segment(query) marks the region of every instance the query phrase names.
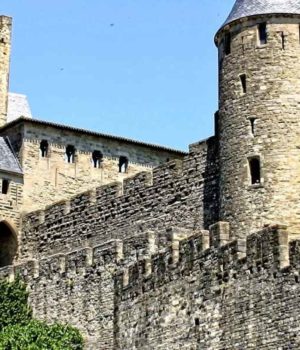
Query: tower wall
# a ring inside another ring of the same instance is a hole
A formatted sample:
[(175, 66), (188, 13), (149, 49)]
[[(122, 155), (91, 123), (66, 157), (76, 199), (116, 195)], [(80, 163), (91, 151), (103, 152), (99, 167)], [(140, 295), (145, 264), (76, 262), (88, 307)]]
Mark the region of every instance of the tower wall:
[(0, 127), (6, 123), (7, 119), (7, 104), (8, 98), (9, 76), (10, 59), (11, 45), (11, 34), (12, 18), (4, 16), (0, 16)]
[[(288, 224), (290, 233), (300, 234), (300, 85), (300, 67), (299, 16), (257, 16), (225, 26), (217, 35), (216, 39), (219, 50), (219, 120), (220, 180), (220, 220), (230, 221), (233, 234), (242, 238), (247, 231), (252, 232), (269, 223), (280, 222)], [(260, 159), (260, 182), (252, 184), (249, 160), (255, 158)], [(267, 23), (267, 43), (263, 44), (259, 41), (258, 24)], [(246, 74), (246, 92), (244, 92), (241, 77)], [(225, 38), (232, 43), (227, 49), (231, 52), (226, 54)]]

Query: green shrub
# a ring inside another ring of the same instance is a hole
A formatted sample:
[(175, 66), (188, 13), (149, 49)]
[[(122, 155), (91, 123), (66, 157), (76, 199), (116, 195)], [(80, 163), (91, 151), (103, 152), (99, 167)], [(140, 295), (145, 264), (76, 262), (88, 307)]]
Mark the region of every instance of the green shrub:
[(83, 341), (79, 331), (69, 326), (65, 326), (57, 324), (49, 326), (41, 322), (34, 320), (25, 325), (19, 325), (9, 326), (3, 329), (0, 333), (0, 349), (3, 350), (76, 350), (83, 350)]
[(28, 306), (28, 295), (25, 284), (20, 281), (20, 279), (16, 279), (14, 282), (10, 283), (3, 281), (0, 282), (0, 331), (5, 327), (9, 325), (21, 324), (25, 324), (29, 322), (32, 318), (32, 314), (31, 310)]
[(83, 350), (83, 339), (79, 331), (73, 327), (58, 324), (50, 325), (32, 319), (32, 312), (28, 304), (28, 295), (25, 284), (18, 279), (10, 283), (4, 281), (0, 281), (0, 350)]

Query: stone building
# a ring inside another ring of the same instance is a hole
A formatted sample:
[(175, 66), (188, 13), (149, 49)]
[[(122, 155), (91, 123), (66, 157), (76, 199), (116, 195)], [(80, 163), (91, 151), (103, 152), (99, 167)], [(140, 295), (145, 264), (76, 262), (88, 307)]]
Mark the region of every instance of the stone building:
[(188, 153), (127, 139), (33, 119), (26, 98), (22, 95), (8, 95), (8, 85), (11, 18), (0, 18), (0, 176), (1, 180), (0, 209), (0, 277), (11, 279), (20, 274), (27, 283), (35, 316), (50, 323), (56, 321), (69, 323), (79, 328), (85, 336), (87, 349), (190, 349), (263, 349), (300, 349), (300, 200), (300, 83), (300, 0), (237, 0), (229, 16), (214, 37), (219, 55), (219, 109), (215, 116), (215, 136), (191, 145)]

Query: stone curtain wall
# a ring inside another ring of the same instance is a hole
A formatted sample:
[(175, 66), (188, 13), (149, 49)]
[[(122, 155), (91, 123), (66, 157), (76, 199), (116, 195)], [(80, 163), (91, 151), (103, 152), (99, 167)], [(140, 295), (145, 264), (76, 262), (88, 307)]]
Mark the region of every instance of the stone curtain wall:
[(81, 330), (86, 340), (86, 349), (90, 350), (101, 349), (105, 350), (115, 349), (114, 326), (115, 298), (115, 287), (114, 276), (119, 258), (118, 242), (109, 242), (98, 247), (77, 250), (65, 255), (60, 254), (43, 259), (39, 261), (33, 260), (20, 265), (0, 269), (0, 278), (7, 278), (12, 280), (18, 275), (22, 277), (27, 284), (30, 295), (29, 301), (34, 313), (34, 317), (49, 323), (57, 322), (71, 324)]
[(154, 169), (152, 174), (148, 172), (143, 172), (132, 178), (125, 179), (123, 183), (116, 183), (100, 187), (92, 191), (80, 194), (68, 200), (49, 207), (44, 211), (39, 211), (28, 214), (23, 218), (22, 239), (20, 243), (21, 254), (19, 259), (37, 258), (60, 252), (67, 252), (72, 249), (99, 244), (114, 238), (121, 239), (132, 236), (133, 232), (143, 232), (148, 229), (157, 230), (170, 226), (177, 225), (192, 229), (204, 228), (217, 221), (218, 213), (218, 166), (216, 158), (217, 151), (213, 137), (205, 142), (191, 146), (190, 153), (184, 160), (171, 161)]
[(11, 43), (11, 33), (12, 19), (8, 17), (4, 16), (0, 16), (0, 68), (1, 66), (0, 73), (0, 127), (6, 123), (7, 119), (7, 110), (8, 96), (9, 74), (10, 59)]
[(127, 350), (158, 349), (187, 349), (191, 350), (202, 349), (216, 350), (227, 349), (298, 349), (300, 345), (299, 283), (300, 241), (294, 241), (288, 246), (288, 236), (285, 227), (274, 226), (265, 229), (260, 233), (248, 236), (245, 248), (245, 242), (234, 241), (223, 245), (229, 239), (228, 230), (220, 226), (211, 230), (211, 237), (217, 234), (221, 247), (214, 246), (207, 250), (207, 233), (203, 232), (179, 243), (179, 255), (174, 254), (174, 244), (163, 251), (152, 256), (150, 260), (140, 261), (132, 266), (118, 277), (118, 308), (116, 324), (117, 349)]
[[(220, 61), (219, 72), (220, 81), (219, 112), (220, 168), (220, 219), (231, 222), (233, 233), (242, 237), (245, 231), (254, 232), (265, 224), (279, 221), (288, 225), (291, 233), (300, 234), (300, 203), (299, 199), (300, 187), (299, 143), (300, 137), (300, 116), (299, 112), (300, 94), (300, 72), (299, 17), (288, 17), (262, 16), (225, 27), (218, 40)], [(261, 157), (261, 184), (251, 185), (248, 161), (252, 157)], [(267, 45), (259, 45), (257, 24), (267, 21)], [(222, 41), (225, 33), (231, 31), (231, 53), (224, 56)], [(242, 85), (240, 79), (240, 74), (247, 74), (247, 92), (243, 93)], [(250, 118), (255, 118), (253, 135)]]
[[(48, 126), (26, 122), (21, 126), (22, 122), (4, 130), (3, 134), (9, 136), (15, 151), (18, 155), (24, 172), (24, 200), (23, 211), (29, 212), (34, 210), (41, 209), (60, 200), (65, 200), (79, 193), (115, 181), (120, 181), (142, 171), (151, 171), (153, 167), (165, 162), (169, 159), (182, 159), (185, 153), (157, 149), (136, 144), (131, 144), (125, 141), (112, 140), (90, 135)], [(67, 163), (65, 154), (67, 145), (73, 145), (76, 150), (75, 163)], [(103, 153), (103, 160), (100, 168), (94, 168), (92, 154), (95, 149)], [(126, 156), (129, 161), (127, 173), (119, 173), (119, 156)], [(49, 149), (47, 157), (41, 157), (40, 144), (43, 139), (48, 141)]]
[(118, 349), (122, 350), (161, 349), (207, 349), (211, 350), (232, 349), (296, 349), (300, 347), (300, 298), (300, 281), (299, 277), (300, 259), (300, 241), (289, 242), (286, 226), (270, 226), (256, 234), (248, 235), (247, 240), (231, 240), (227, 222), (212, 225), (210, 231), (193, 231), (186, 229), (170, 229), (159, 233), (150, 232), (121, 241), (112, 241), (100, 246), (77, 250), (65, 255), (61, 254), (0, 269), (0, 277), (13, 279), (19, 273), (29, 285), (31, 303), (36, 317), (52, 322), (56, 320), (68, 322), (82, 330), (86, 338), (87, 349)]

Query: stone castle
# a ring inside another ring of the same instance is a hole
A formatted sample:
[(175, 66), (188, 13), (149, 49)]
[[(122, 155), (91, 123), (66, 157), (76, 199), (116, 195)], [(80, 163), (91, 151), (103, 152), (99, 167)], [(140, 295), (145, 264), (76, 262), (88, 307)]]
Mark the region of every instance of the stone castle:
[(25, 96), (8, 93), (8, 84), (12, 20), (6, 16), (0, 17), (0, 189), (0, 277), (12, 280), (19, 274), (26, 281), (35, 317), (50, 322), (65, 322), (80, 328), (86, 340), (86, 349), (160, 350), (300, 349), (300, 62), (300, 0), (237, 0), (229, 16), (214, 38), (219, 54), (219, 109), (215, 116), (215, 136), (191, 145), (188, 153), (132, 140), (33, 119)]

